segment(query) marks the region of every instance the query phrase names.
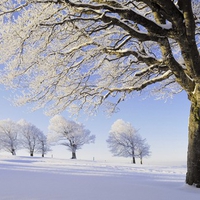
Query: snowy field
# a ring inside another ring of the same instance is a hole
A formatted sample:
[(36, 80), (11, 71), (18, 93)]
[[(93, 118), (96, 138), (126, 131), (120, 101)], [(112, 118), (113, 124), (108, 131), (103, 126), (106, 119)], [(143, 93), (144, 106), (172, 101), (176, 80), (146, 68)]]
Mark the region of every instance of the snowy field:
[(189, 200), (200, 200), (200, 189), (185, 185), (184, 181), (186, 169), (185, 166), (164, 166), (136, 165), (120, 163), (113, 163), (92, 161), (74, 160), (66, 160), (51, 158), (40, 158), (1, 156), (0, 159), (0, 200)]

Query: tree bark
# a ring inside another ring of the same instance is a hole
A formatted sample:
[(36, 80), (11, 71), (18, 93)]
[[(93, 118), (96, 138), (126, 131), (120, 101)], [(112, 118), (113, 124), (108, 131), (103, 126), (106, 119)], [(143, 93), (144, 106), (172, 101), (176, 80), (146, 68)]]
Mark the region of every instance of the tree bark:
[(135, 164), (136, 163), (134, 155), (133, 158), (132, 163)]
[(70, 142), (72, 153), (72, 158), (70, 159), (76, 159), (76, 152), (77, 146), (71, 139)]
[(194, 102), (192, 102), (190, 111), (189, 124), (188, 143), (187, 162), (187, 166), (186, 183), (190, 185), (195, 185), (196, 187), (200, 187), (200, 106), (198, 106), (198, 104)]
[(11, 151), (12, 155), (16, 155), (16, 153), (15, 149), (11, 149), (13, 150)]
[(72, 152), (72, 158), (70, 159), (76, 159), (76, 152)]

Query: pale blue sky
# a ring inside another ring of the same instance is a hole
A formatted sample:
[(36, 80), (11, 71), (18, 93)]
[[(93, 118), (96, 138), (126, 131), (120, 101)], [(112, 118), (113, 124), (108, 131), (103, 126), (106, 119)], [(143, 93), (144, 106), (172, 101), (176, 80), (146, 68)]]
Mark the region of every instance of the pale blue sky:
[[(90, 117), (83, 115), (77, 120), (84, 124), (91, 132), (91, 133), (96, 135), (96, 143), (83, 146), (83, 148), (77, 152), (77, 159), (93, 159), (93, 157), (97, 160), (121, 160), (129, 162), (130, 159), (125, 159), (113, 157), (109, 152), (106, 141), (111, 125), (118, 119), (122, 119), (127, 122), (130, 122), (138, 130), (142, 137), (147, 139), (147, 141), (151, 147), (152, 154), (150, 158), (144, 159), (144, 163), (149, 164), (153, 164), (156, 162), (170, 162), (175, 164), (178, 162), (186, 163), (187, 143), (188, 121), (190, 104), (185, 93), (183, 92), (166, 101), (160, 100), (156, 100), (152, 97), (142, 101), (142, 97), (136, 97), (123, 102), (120, 105), (120, 111), (108, 118), (103, 112), (94, 117)], [(9, 91), (0, 90), (1, 97), (0, 102), (1, 108), (0, 119), (5, 119), (9, 118), (16, 121), (22, 119), (22, 118), (32, 123), (42, 130), (46, 134), (48, 131), (49, 121), (50, 117), (44, 116), (42, 109), (34, 112), (30, 112), (27, 106), (21, 107), (16, 107), (11, 104), (12, 103), (5, 99), (11, 95)], [(54, 147), (52, 152), (47, 155), (62, 158), (70, 158), (71, 154), (65, 147)], [(62, 116), (69, 118), (67, 113), (65, 111)], [(23, 152), (18, 152), (19, 156)], [(0, 154), (3, 154), (2, 150)], [(28, 156), (28, 153), (24, 154)]]

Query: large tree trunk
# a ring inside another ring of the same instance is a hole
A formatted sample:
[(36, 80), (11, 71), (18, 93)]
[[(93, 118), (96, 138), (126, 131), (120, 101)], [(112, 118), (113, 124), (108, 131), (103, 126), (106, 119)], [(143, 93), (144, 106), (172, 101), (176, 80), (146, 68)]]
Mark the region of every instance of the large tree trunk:
[(76, 159), (76, 152), (72, 152), (72, 158), (70, 159)]
[(72, 153), (72, 158), (70, 159), (76, 159), (76, 155), (77, 145), (75, 144), (71, 141), (70, 141)]
[(192, 102), (191, 106), (189, 122), (189, 131), (188, 138), (189, 136), (188, 147), (187, 162), (187, 166), (186, 183), (190, 185), (196, 185), (196, 187), (200, 187), (200, 109), (198, 105), (197, 107), (197, 103)]
[(11, 149), (13, 150), (11, 151), (12, 155), (16, 155), (16, 153), (15, 149)]
[(132, 159), (132, 163), (135, 164), (136, 163), (135, 158), (133, 155)]

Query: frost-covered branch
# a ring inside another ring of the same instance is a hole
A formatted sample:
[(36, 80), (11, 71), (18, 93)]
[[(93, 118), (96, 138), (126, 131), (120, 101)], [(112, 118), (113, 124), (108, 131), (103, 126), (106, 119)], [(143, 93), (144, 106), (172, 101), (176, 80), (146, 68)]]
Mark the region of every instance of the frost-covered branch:
[[(139, 2), (123, 1), (92, 0), (86, 1), (44, 0), (18, 1), (13, 4), (11, 0), (4, 0), (0, 7), (1, 18), (3, 27), (0, 31), (1, 39), (0, 47), (2, 51), (0, 61), (3, 67), (1, 74), (1, 82), (12, 88), (20, 88), (17, 92), (21, 93), (16, 104), (20, 105), (33, 102), (36, 109), (48, 105), (49, 114), (55, 114), (67, 109), (76, 113), (82, 108), (88, 113), (92, 113), (101, 105), (116, 108), (116, 105), (134, 91), (147, 90), (151, 84), (155, 85), (155, 91), (159, 91), (162, 96), (170, 96), (183, 89), (191, 96), (198, 78), (199, 54), (197, 55), (197, 45), (199, 41), (195, 42), (199, 37), (194, 38), (194, 31), (190, 32), (188, 24), (196, 23), (196, 34), (198, 34), (198, 19), (191, 18), (191, 10), (189, 5), (188, 7), (190, 15), (186, 15), (186, 6), (181, 7), (170, 1), (155, 1), (151, 3), (145, 0)], [(196, 10), (194, 15), (198, 17)], [(186, 5), (190, 4), (188, 0)]]

